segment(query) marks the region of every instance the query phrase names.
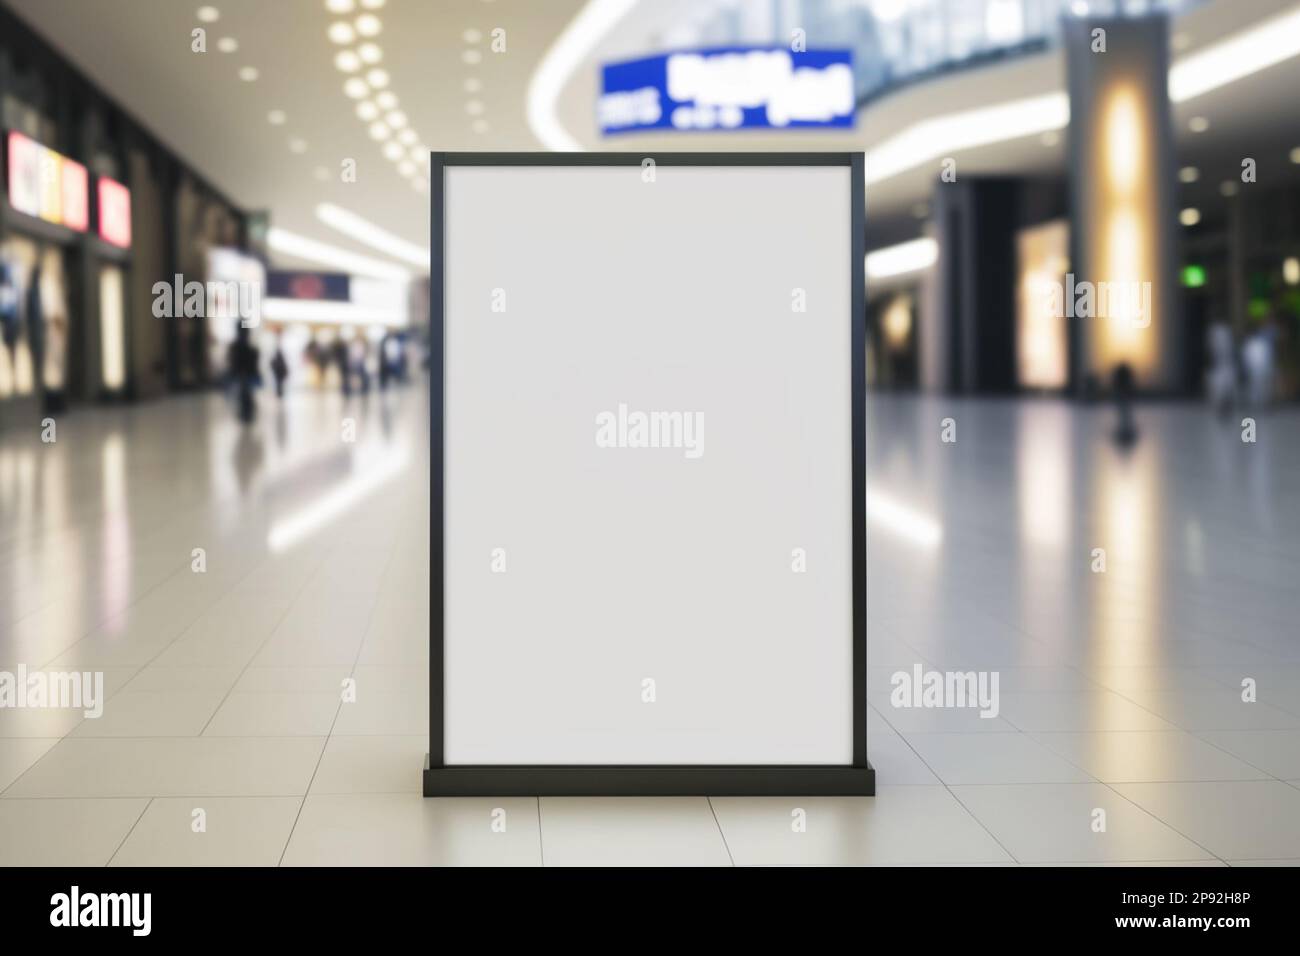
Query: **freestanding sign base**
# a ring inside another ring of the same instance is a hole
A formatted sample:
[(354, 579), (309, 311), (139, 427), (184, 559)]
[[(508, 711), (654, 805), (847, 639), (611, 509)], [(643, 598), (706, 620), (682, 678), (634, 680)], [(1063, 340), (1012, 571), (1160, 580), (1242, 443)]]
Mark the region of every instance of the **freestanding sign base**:
[(424, 796), (619, 795), (874, 795), (876, 775), (867, 758), (866, 652), (864, 175), (862, 153), (742, 154), (434, 154), (431, 158), (431, 461), (430, 748), (423, 773)]

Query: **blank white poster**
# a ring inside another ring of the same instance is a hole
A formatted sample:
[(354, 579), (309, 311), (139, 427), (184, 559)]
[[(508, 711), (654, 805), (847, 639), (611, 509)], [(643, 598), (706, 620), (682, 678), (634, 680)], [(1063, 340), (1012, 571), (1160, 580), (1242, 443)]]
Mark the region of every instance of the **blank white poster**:
[(658, 166), (649, 182), (641, 167), (449, 166), (445, 172), (444, 758), (447, 765), (846, 765), (852, 762), (851, 210), (848, 166)]

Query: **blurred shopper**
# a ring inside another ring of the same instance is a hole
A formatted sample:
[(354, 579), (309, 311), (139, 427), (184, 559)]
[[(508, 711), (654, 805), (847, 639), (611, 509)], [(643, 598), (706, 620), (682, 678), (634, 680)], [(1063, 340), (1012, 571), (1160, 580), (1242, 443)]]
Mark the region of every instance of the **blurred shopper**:
[(1130, 447), (1136, 442), (1138, 434), (1132, 406), (1135, 383), (1134, 375), (1131, 366), (1123, 362), (1116, 366), (1113, 376), (1113, 392), (1116, 402), (1118, 414), (1118, 421), (1114, 436), (1116, 443), (1122, 447)]
[(283, 398), (285, 382), (288, 374), (288, 366), (283, 352), (281, 339), (277, 337), (275, 351), (270, 364), (271, 370), (274, 378), (277, 398)]
[(358, 390), (364, 395), (369, 392), (370, 378), (368, 366), (368, 349), (363, 336), (359, 335), (352, 340), (348, 350), (348, 360), (357, 379)]
[(1245, 372), (1247, 401), (1255, 408), (1264, 408), (1271, 402), (1274, 384), (1277, 329), (1271, 317), (1253, 331), (1242, 346), (1242, 361)]
[(241, 423), (248, 424), (252, 423), (256, 416), (256, 406), (254, 390), (260, 383), (260, 351), (253, 343), (246, 329), (241, 328), (237, 337), (232, 344), (232, 370), (235, 386), (237, 390), (238, 416)]
[(1238, 376), (1235, 355), (1235, 344), (1231, 329), (1226, 322), (1220, 320), (1213, 323), (1207, 331), (1206, 345), (1209, 358), (1209, 365), (1206, 375), (1206, 389), (1212, 407), (1219, 415), (1227, 417), (1237, 400)]
[(349, 360), (349, 353), (347, 345), (340, 338), (334, 340), (331, 346), (331, 353), (333, 361), (338, 367), (341, 380), (341, 388), (343, 396), (350, 396), (352, 388)]

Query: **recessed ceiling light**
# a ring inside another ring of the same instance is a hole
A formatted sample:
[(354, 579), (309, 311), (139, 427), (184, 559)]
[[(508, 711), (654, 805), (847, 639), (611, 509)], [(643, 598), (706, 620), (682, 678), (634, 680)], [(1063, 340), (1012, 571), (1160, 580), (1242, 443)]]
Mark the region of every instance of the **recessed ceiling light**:
[(221, 37), (217, 43), (217, 47), (220, 52), (227, 53), (232, 53), (238, 51), (238, 43), (236, 39), (232, 37)]
[(1178, 175), (1180, 181), (1187, 184), (1195, 183), (1199, 177), (1199, 170), (1195, 167), (1191, 166), (1187, 166), (1180, 169)]
[(370, 69), (366, 75), (367, 81), (373, 89), (381, 89), (387, 86), (389, 82), (389, 77), (386, 71), (380, 68)]
[(478, 50), (472, 49), (467, 49), (462, 52), (462, 59), (466, 64), (475, 65), (481, 61), (481, 54)]
[(1230, 179), (1221, 183), (1219, 189), (1220, 193), (1225, 197), (1231, 197), (1236, 195), (1238, 191), (1238, 187), (1236, 183)]
[(360, 59), (356, 53), (350, 50), (343, 50), (336, 54), (334, 61), (336, 68), (347, 73), (353, 73), (360, 69), (362, 64)]
[(375, 103), (367, 100), (358, 103), (356, 107), (356, 112), (359, 118), (367, 122), (375, 120), (379, 114), (379, 110)]
[(478, 93), (482, 88), (482, 84), (481, 80), (475, 77), (469, 77), (464, 82), (464, 90), (468, 93)]
[(277, 110), (271, 110), (268, 114), (268, 121), (273, 125), (283, 125), (286, 121), (286, 115), (284, 111), (276, 109)]
[(370, 94), (370, 87), (359, 77), (350, 77), (345, 83), (343, 88), (346, 95), (354, 99), (363, 99)]
[(295, 138), (290, 140), (289, 145), (290, 150), (295, 153), (300, 154), (306, 151), (308, 145), (306, 141), (300, 138)]
[(381, 121), (372, 123), (369, 127), (369, 134), (373, 140), (386, 140), (391, 134), (389, 127)]
[(398, 141), (405, 145), (409, 146), (418, 140), (418, 136), (414, 130), (408, 127), (400, 131), (397, 135)]
[(1198, 209), (1189, 207), (1184, 209), (1180, 213), (1179, 220), (1183, 226), (1188, 227), (1194, 226), (1199, 223), (1201, 217)]
[(246, 82), (253, 82), (258, 78), (259, 74), (258, 70), (254, 67), (250, 66), (245, 66), (240, 69), (238, 75), (240, 79)]
[(1283, 275), (1284, 279), (1288, 285), (1296, 285), (1300, 284), (1300, 260), (1295, 257), (1288, 257), (1283, 264)]
[(407, 125), (407, 117), (402, 111), (393, 111), (386, 116), (386, 120), (389, 126), (394, 129), (399, 129)]
[(341, 14), (350, 13), (354, 8), (354, 4), (353, 0), (326, 0), (325, 5), (330, 12)]
[(409, 160), (403, 160), (398, 165), (398, 170), (401, 175), (408, 177), (414, 175), (416, 168), (414, 164)]
[(337, 21), (329, 27), (327, 32), (330, 40), (335, 43), (341, 45), (346, 45), (352, 43), (355, 38), (355, 32), (350, 24), (344, 21)]
[(1300, 165), (1300, 146), (1291, 149), (1289, 155), (1290, 161), (1294, 164)]
[(354, 23), (357, 33), (364, 37), (373, 37), (379, 34), (382, 29), (382, 24), (378, 17), (372, 14), (364, 14), (356, 18)]
[(478, 100), (469, 100), (465, 105), (466, 112), (470, 115), (474, 116), (483, 114), (484, 106), (482, 102)]
[(371, 42), (367, 42), (358, 47), (357, 52), (363, 62), (370, 64), (374, 64), (382, 61), (382, 49), (376, 44)]
[(375, 98), (375, 102), (381, 109), (390, 110), (396, 107), (398, 102), (397, 96), (390, 91), (382, 91)]
[(473, 121), (472, 128), (475, 133), (482, 134), (487, 133), (490, 127), (487, 120), (479, 118)]
[(464, 31), (463, 36), (464, 42), (468, 44), (476, 44), (480, 42), (482, 38), (482, 34), (480, 30), (473, 28), (469, 28)]
[(216, 7), (206, 5), (197, 9), (196, 16), (201, 22), (212, 23), (218, 21), (220, 14)]
[(1209, 120), (1202, 116), (1195, 116), (1190, 119), (1188, 126), (1191, 132), (1196, 133), (1201, 133), (1207, 131), (1210, 125)]
[(383, 150), (385, 157), (393, 161), (397, 161), (403, 158), (404, 152), (401, 146), (397, 142), (389, 141), (385, 145)]

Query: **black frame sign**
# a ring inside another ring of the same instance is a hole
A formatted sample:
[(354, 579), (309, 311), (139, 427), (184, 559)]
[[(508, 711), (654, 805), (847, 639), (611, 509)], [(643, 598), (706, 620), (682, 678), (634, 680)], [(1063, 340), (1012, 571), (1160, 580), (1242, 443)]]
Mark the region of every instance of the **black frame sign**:
[(867, 757), (866, 628), (864, 170), (862, 153), (433, 153), (431, 159), (430, 741), (422, 783), (425, 796), (614, 795), (874, 795), (876, 777)]

